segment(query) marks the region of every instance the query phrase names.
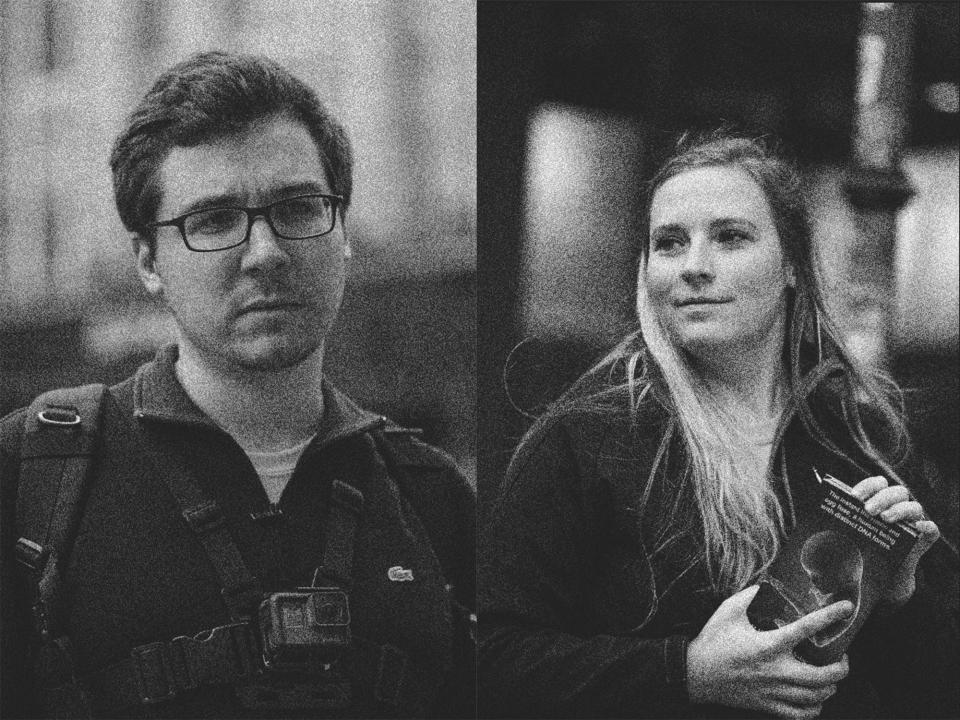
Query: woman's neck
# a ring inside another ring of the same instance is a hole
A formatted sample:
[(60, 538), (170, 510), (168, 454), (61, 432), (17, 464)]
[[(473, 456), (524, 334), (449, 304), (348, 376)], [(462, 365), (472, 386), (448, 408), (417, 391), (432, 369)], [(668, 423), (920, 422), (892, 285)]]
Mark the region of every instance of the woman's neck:
[(734, 352), (712, 355), (708, 362), (698, 358), (692, 360), (696, 372), (718, 401), (731, 412), (734, 418), (741, 420), (745, 427), (762, 426), (772, 433), (785, 408), (789, 387), (785, 363), (779, 349), (766, 353), (758, 353), (755, 348), (752, 352)]
[(180, 342), (180, 354), (175, 368), (178, 380), (196, 405), (226, 431), (246, 450), (269, 452), (288, 448), (315, 434), (323, 413), (322, 374), (323, 346), (298, 365), (278, 370), (257, 370), (236, 368), (226, 371), (188, 343)]

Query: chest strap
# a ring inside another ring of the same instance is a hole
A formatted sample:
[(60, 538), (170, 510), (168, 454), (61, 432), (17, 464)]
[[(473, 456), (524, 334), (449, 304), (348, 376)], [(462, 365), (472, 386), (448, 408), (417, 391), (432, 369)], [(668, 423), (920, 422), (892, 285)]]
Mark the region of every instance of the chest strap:
[(175, 499), (183, 517), (203, 547), (219, 581), (222, 598), (233, 623), (240, 623), (254, 617), (262, 597), (262, 590), (259, 581), (250, 572), (228, 530), (225, 517), (216, 501), (206, 497), (184, 460), (176, 450), (164, 448), (162, 441), (155, 438), (154, 434), (140, 431), (139, 436), (142, 444), (151, 456), (158, 473)]
[(400, 705), (409, 658), (406, 653), (392, 645), (381, 645), (355, 637), (341, 660), (325, 670), (310, 673), (273, 675), (264, 671), (257, 642), (257, 629), (250, 623), (235, 623), (217, 627), (190, 637), (180, 636), (169, 641), (148, 643), (134, 648), (129, 657), (82, 678), (98, 713), (112, 713), (143, 704), (153, 704), (168, 701), (198, 688), (217, 686), (233, 686), (243, 706), (249, 709), (345, 708), (353, 701), (352, 684), (347, 678), (360, 681), (364, 686), (373, 688), (373, 700), (382, 705), (393, 707)]
[(255, 630), (249, 623), (234, 623), (217, 627), (190, 637), (179, 636), (167, 642), (152, 642), (133, 648), (128, 658), (82, 678), (92, 697), (99, 712), (112, 712), (141, 704), (152, 704), (172, 699), (185, 692), (204, 686), (227, 685), (255, 677), (262, 672)]
[(338, 586), (348, 591), (352, 584), (352, 575), (355, 539), (358, 525), (362, 516), (364, 499), (360, 491), (348, 484), (339, 480), (333, 480), (330, 493), (330, 502), (326, 520), (322, 561), (318, 571), (318, 578), (324, 581), (320, 584)]

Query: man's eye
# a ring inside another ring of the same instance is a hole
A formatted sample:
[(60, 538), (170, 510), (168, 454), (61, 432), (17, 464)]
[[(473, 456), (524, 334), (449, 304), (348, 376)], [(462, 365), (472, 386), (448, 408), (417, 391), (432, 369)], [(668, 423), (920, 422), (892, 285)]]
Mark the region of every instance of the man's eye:
[(309, 216), (325, 214), (329, 208), (329, 201), (325, 197), (314, 195), (291, 198), (278, 203), (274, 207), (274, 212), (285, 215), (298, 216), (310, 215)]
[(244, 213), (231, 209), (215, 209), (192, 215), (187, 221), (187, 232), (192, 233), (216, 233), (231, 230), (236, 226), (240, 217)]

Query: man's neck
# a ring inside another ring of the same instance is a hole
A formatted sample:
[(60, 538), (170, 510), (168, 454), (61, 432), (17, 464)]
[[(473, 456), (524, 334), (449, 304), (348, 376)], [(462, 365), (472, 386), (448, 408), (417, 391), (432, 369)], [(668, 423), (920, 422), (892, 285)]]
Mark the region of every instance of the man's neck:
[(195, 404), (233, 437), (247, 451), (269, 452), (289, 448), (313, 435), (316, 431), (323, 414), (322, 374), (323, 360), (323, 346), (298, 365), (277, 370), (258, 370), (233, 366), (228, 369), (181, 339), (176, 371), (177, 378)]

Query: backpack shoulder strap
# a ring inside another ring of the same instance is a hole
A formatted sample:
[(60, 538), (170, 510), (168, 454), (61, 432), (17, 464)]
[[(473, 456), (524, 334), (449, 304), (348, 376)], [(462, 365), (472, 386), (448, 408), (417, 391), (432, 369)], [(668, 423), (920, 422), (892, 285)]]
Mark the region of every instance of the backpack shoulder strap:
[(106, 388), (98, 384), (51, 391), (36, 398), (28, 410), (21, 447), (17, 507), (17, 524), (21, 538), (18, 542), (17, 555), (21, 563), (38, 572), (48, 565), (59, 573), (60, 560), (68, 553), (81, 514), (92, 463), (95, 455)]
[(55, 716), (90, 716), (89, 700), (76, 679), (62, 605), (60, 588), (67, 557), (81, 516), (96, 450), (106, 387), (98, 384), (48, 392), (35, 399), (27, 413), (21, 447), (17, 503), (17, 524), (20, 537), (16, 546), (16, 558), (29, 572), (34, 626), (39, 642), (32, 654), (44, 711)]

